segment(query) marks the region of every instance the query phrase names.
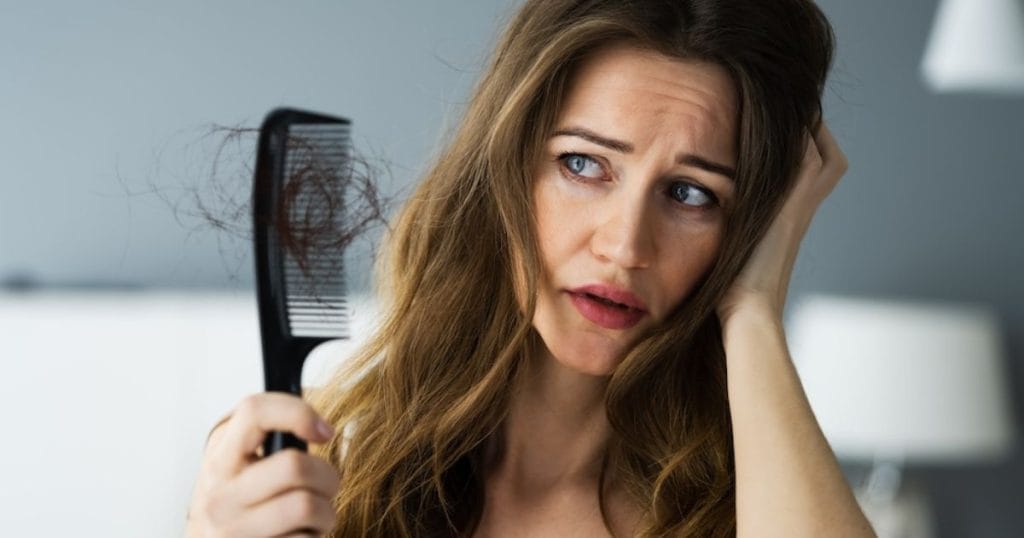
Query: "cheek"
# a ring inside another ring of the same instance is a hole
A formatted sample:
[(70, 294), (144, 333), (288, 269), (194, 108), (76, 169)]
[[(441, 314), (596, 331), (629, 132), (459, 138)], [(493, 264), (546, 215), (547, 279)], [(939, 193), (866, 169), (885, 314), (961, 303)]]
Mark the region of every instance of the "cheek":
[(575, 204), (564, 196), (548, 178), (542, 178), (534, 188), (534, 212), (539, 253), (545, 271), (553, 271), (577, 239), (578, 232), (581, 227), (583, 215), (579, 215)]
[(687, 246), (672, 251), (670, 256), (667, 256), (660, 272), (661, 288), (668, 303), (666, 314), (674, 309), (689, 295), (695, 290), (696, 286), (712, 268), (717, 258), (721, 240), (721, 230), (717, 229), (704, 234), (688, 236), (684, 242), (679, 243)]

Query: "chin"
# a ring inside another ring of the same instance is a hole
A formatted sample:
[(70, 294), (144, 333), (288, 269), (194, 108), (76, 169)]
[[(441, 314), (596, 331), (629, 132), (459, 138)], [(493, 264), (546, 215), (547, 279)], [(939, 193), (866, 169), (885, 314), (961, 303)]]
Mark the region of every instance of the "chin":
[(624, 351), (620, 350), (615, 346), (608, 343), (585, 342), (575, 343), (562, 340), (550, 342), (541, 333), (541, 338), (547, 359), (552, 360), (564, 368), (586, 375), (602, 377), (608, 377), (614, 372), (624, 357)]

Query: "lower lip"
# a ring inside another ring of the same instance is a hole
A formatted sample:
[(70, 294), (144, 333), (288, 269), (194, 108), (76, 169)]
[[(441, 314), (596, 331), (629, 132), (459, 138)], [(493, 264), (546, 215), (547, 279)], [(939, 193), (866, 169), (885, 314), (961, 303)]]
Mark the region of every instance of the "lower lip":
[(621, 330), (630, 328), (639, 323), (646, 314), (646, 312), (631, 308), (625, 309), (607, 305), (584, 294), (577, 294), (569, 292), (569, 296), (573, 304), (582, 316), (595, 324), (604, 328)]

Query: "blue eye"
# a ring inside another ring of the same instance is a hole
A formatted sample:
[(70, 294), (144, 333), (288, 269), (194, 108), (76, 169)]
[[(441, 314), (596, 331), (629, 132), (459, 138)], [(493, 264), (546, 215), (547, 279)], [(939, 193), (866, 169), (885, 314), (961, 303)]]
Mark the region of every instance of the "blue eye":
[(716, 200), (712, 194), (705, 190), (690, 184), (684, 183), (675, 183), (669, 188), (669, 193), (672, 198), (680, 203), (693, 207), (701, 208), (705, 208), (714, 204)]
[(567, 153), (559, 156), (559, 159), (564, 167), (570, 174), (596, 180), (602, 176), (602, 170), (599, 163), (594, 159), (583, 154)]

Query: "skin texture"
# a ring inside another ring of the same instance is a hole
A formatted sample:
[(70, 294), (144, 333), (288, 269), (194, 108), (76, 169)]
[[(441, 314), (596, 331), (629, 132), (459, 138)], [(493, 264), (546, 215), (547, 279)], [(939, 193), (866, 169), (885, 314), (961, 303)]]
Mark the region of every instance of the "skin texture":
[[(732, 179), (677, 161), (681, 154), (693, 154), (731, 168), (735, 166), (736, 103), (731, 83), (723, 69), (713, 64), (683, 63), (652, 52), (628, 48), (606, 50), (582, 66), (572, 84), (556, 128), (535, 171), (536, 226), (544, 269), (533, 323), (554, 360), (582, 373), (601, 376), (610, 374), (641, 330), (661, 320), (685, 298), (716, 257), (733, 191)], [(605, 329), (586, 319), (574, 308), (566, 290), (593, 283), (606, 283), (632, 292), (646, 305), (648, 313), (638, 325), (628, 329)], [(583, 129), (605, 138), (625, 142), (632, 148), (612, 149), (575, 134), (557, 133)]]

